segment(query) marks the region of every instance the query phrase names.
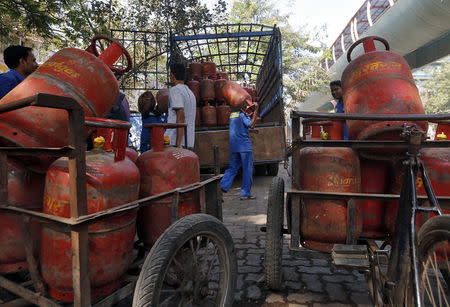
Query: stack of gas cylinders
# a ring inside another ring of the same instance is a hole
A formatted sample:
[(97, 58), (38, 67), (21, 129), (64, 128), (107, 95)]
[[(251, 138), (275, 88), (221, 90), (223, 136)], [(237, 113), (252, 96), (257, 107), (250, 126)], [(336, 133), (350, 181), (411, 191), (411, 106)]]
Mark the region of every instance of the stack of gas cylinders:
[(256, 91), (254, 87), (249, 86), (243, 82), (242, 86), (235, 82), (228, 80), (228, 73), (216, 70), (216, 64), (211, 61), (205, 61), (201, 63), (195, 62), (190, 63), (187, 70), (188, 74), (187, 81), (187, 85), (195, 95), (197, 104), (196, 121), (196, 127), (206, 127), (227, 126), (229, 123), (229, 118), (231, 111), (231, 107), (238, 107), (243, 105), (248, 101), (247, 105), (257, 101)]
[[(54, 55), (8, 94), (0, 100), (0, 105), (39, 93), (59, 95), (73, 98), (82, 106), (86, 115), (86, 138), (90, 135), (94, 141), (94, 148), (86, 153), (87, 213), (90, 214), (105, 210), (184, 185), (199, 181), (198, 160), (196, 155), (181, 149), (159, 150), (160, 146), (154, 145), (155, 149), (138, 158), (136, 152), (127, 148), (129, 123), (103, 118), (116, 102), (119, 96), (118, 84), (113, 72), (113, 64), (126, 50), (115, 41), (98, 57), (87, 51), (70, 48), (65, 48)], [(72, 247), (70, 229), (52, 223), (40, 224), (36, 219), (24, 220), (22, 216), (0, 211), (0, 273), (5, 274), (28, 270), (24, 245), (25, 237), (23, 230), (30, 229), (33, 253), (40, 266), (40, 272), (51, 297), (63, 302), (72, 302), (74, 298), (72, 282)], [(144, 228), (153, 223), (150, 216), (142, 216), (142, 212), (127, 211), (91, 224), (88, 229), (89, 243), (89, 267), (92, 298), (100, 297), (114, 291), (120, 284), (131, 263), (137, 219), (141, 228), (140, 234), (151, 232), (154, 237), (145, 243), (152, 245), (163, 229), (156, 233)], [(56, 158), (38, 156), (8, 157), (8, 205), (19, 207), (69, 219), (71, 210), (69, 199), (69, 158)], [(68, 116), (65, 110), (36, 107), (26, 107), (0, 115), (0, 146), (37, 147), (62, 147), (67, 145)], [(182, 215), (199, 212), (199, 198), (193, 194), (187, 194), (181, 206)], [(164, 179), (150, 164), (157, 154), (159, 166), (164, 165), (169, 171)], [(158, 217), (160, 223), (171, 222), (171, 214)], [(163, 181), (156, 191), (150, 183)], [(159, 208), (167, 204), (161, 201), (155, 204)]]
[[(300, 175), (298, 189), (325, 192), (388, 194), (400, 194), (404, 172), (402, 163), (407, 155), (397, 149), (389, 148), (356, 151), (350, 148), (326, 147), (305, 147), (293, 157), (298, 161)], [(389, 51), (389, 45), (385, 40), (377, 37), (369, 37), (362, 40), (366, 53), (350, 61), (342, 76), (345, 113), (368, 114), (424, 114), (424, 109), (408, 64), (401, 56)], [(300, 234), (304, 247), (329, 253), (334, 244), (346, 244), (349, 223), (348, 212), (349, 202), (342, 200), (306, 198), (301, 208), (300, 219)], [(356, 238), (364, 238), (389, 239), (393, 236), (399, 201), (365, 200), (354, 201), (355, 217), (353, 223)], [(450, 152), (446, 147), (421, 150), (423, 161), (436, 196), (450, 196)], [(404, 121), (366, 121), (346, 120), (350, 140), (401, 140), (400, 135)], [(342, 129), (343, 121), (326, 121), (304, 120), (303, 132), (307, 139), (326, 139), (337, 140), (342, 139)], [(417, 194), (426, 196), (421, 176), (416, 181)], [(407, 122), (407, 126), (414, 124), (422, 131), (427, 132), (428, 122)], [(379, 51), (375, 50), (374, 39), (384, 42), (387, 50)], [(441, 201), (440, 205), (445, 213), (450, 213), (450, 204)], [(423, 224), (425, 216), (420, 213), (417, 218), (418, 227)], [(445, 128), (442, 124), (439, 131)]]

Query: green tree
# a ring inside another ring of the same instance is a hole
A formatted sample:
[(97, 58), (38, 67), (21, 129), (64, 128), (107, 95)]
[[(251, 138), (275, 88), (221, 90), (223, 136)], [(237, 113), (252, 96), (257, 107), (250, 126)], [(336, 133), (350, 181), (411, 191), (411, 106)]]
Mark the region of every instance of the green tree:
[(184, 29), (217, 22), (225, 16), (226, 8), (226, 2), (223, 0), (217, 0), (212, 10), (209, 10), (206, 5), (199, 0), (130, 0), (129, 3), (127, 17), (128, 27), (135, 29), (157, 31), (177, 32)]
[(450, 113), (450, 61), (444, 61), (440, 66), (427, 70), (432, 75), (431, 79), (427, 80), (420, 84), (422, 88), (421, 93), (425, 103), (425, 109), (426, 113), (430, 114), (437, 113)]
[(54, 35), (54, 26), (58, 23), (60, 15), (64, 8), (68, 5), (68, 1), (62, 0), (44, 0), (40, 1), (30, 0), (8, 0), (0, 2), (0, 41), (6, 43), (19, 39), (23, 39), (31, 35), (38, 35), (41, 37), (48, 39)]
[(268, 25), (279, 25), (282, 36), (283, 68), (283, 81), (285, 88), (285, 92), (289, 97), (287, 107), (293, 107), (297, 104), (303, 102), (311, 92), (318, 91), (327, 86), (329, 80), (325, 70), (319, 66), (319, 54), (325, 50), (324, 46), (318, 47), (311, 44), (311, 40), (320, 38), (318, 36), (313, 37), (308, 33), (304, 33), (296, 31), (288, 24), (289, 14), (283, 14), (275, 8), (272, 1), (262, 0), (234, 0), (229, 17), (229, 22), (234, 23), (256, 23)]

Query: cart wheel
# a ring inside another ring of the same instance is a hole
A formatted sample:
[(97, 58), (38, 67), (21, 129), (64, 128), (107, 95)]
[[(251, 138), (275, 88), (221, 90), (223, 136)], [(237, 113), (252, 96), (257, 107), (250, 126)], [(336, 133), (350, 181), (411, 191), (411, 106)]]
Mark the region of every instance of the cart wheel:
[[(449, 260), (450, 256), (450, 215), (444, 215), (431, 218), (420, 228), (418, 235), (418, 253), (420, 276), (420, 289), (423, 306), (450, 306), (450, 289), (449, 276), (450, 264)], [(410, 297), (407, 302), (414, 300)]]
[(286, 218), (288, 233), (291, 234), (292, 234), (292, 224), (291, 226), (292, 220), (292, 203), (291, 194), (288, 193), (286, 197)]
[(206, 214), (193, 214), (180, 219), (168, 228), (155, 243), (145, 261), (136, 286), (132, 306), (231, 306), (233, 301), (237, 275), (237, 264), (232, 237), (223, 224), (215, 218)]
[(265, 258), (266, 280), (267, 285), (270, 289), (277, 290), (281, 289), (282, 275), (281, 269), (282, 253), (283, 237), (282, 233), (283, 223), (284, 199), (284, 181), (279, 177), (275, 177), (272, 181), (269, 192), (267, 215), (266, 235)]
[(279, 168), (279, 163), (276, 163), (272, 164), (268, 164), (267, 167), (267, 174), (270, 176), (277, 176)]

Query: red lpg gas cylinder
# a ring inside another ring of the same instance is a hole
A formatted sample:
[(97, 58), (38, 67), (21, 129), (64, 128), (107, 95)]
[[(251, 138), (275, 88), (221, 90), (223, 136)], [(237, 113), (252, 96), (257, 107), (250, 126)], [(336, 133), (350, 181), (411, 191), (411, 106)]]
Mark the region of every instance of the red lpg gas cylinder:
[(201, 99), (203, 102), (207, 102), (214, 101), (215, 97), (214, 82), (214, 80), (208, 79), (204, 79), (200, 81), (200, 95)]
[(198, 81), (192, 80), (187, 82), (187, 85), (189, 88), (193, 93), (196, 99), (196, 101), (198, 104), (201, 100), (200, 97), (200, 83)]
[(206, 105), (202, 107), (202, 122), (203, 126), (210, 127), (218, 126), (217, 125), (217, 116), (216, 107), (212, 106), (207, 103), (206, 104)]
[(202, 72), (203, 78), (208, 78), (212, 79), (216, 77), (216, 65), (214, 62), (210, 61), (206, 61), (202, 63)]
[[(102, 296), (112, 291), (120, 285), (123, 275), (129, 267), (132, 259), (132, 252), (136, 226), (136, 212), (132, 211), (117, 215), (89, 225), (89, 263), (91, 290), (92, 298)], [(86, 154), (87, 202), (87, 213), (90, 214), (109, 209), (136, 200), (139, 194), (139, 186), (140, 178), (139, 171), (134, 163), (128, 159), (115, 161), (114, 154), (103, 150), (98, 137), (94, 143), (94, 149)], [(54, 298), (60, 301), (68, 302), (74, 300), (72, 281), (71, 234), (54, 226), (44, 225), (42, 232), (41, 255), (41, 265), (42, 277), (48, 285), (49, 294)], [(46, 178), (44, 198), (44, 213), (70, 218), (69, 189), (69, 164), (67, 158), (60, 158), (49, 167)]]
[(201, 63), (193, 62), (189, 64), (189, 68), (190, 72), (189, 78), (193, 80), (197, 80), (197, 81), (202, 79), (202, 73), (203, 67)]
[[(30, 171), (22, 164), (12, 159), (7, 159), (8, 175), (8, 205), (41, 212), (44, 189), (45, 176)], [(28, 268), (24, 243), (24, 235), (22, 229), (23, 216), (0, 210), (0, 273), (8, 273), (17, 272)], [(40, 223), (35, 220), (30, 220), (25, 227), (30, 230), (33, 246), (34, 254), (38, 255), (41, 234), (40, 231)]]
[[(424, 163), (425, 169), (431, 182), (431, 185), (436, 196), (450, 196), (450, 179), (449, 175), (450, 171), (450, 151), (446, 148), (430, 148), (421, 150), (422, 157), (421, 158)], [(392, 236), (395, 230), (395, 225), (398, 209), (398, 201), (391, 201), (387, 203), (387, 208), (385, 214), (385, 223), (388, 231)], [(403, 164), (399, 162), (394, 167), (391, 185), (390, 190), (392, 194), (400, 194), (404, 173), (404, 168)], [(422, 177), (419, 173), (416, 183), (416, 189), (418, 195), (426, 196)], [(450, 202), (439, 201), (439, 204), (444, 214), (450, 214)], [(427, 217), (422, 213), (418, 213), (416, 222), (419, 227), (421, 225), (425, 222), (424, 218)], [(430, 216), (434, 215), (432, 212)]]
[[(112, 70), (112, 65), (124, 52), (131, 66), (131, 58), (126, 50), (115, 41), (98, 57), (88, 52), (72, 48), (65, 48), (56, 53), (33, 73), (0, 100), (0, 105), (39, 93), (44, 93), (72, 97), (83, 107), (86, 116), (104, 117), (118, 99), (119, 91), (117, 81)], [(67, 128), (68, 116), (66, 111), (39, 107), (28, 107), (22, 109), (0, 114), (0, 138), (8, 144), (31, 147), (61, 147), (67, 144)], [(94, 44), (97, 37), (93, 39)]]
[(138, 157), (138, 155), (139, 155), (137, 151), (129, 147), (126, 147), (125, 155), (133, 162), (135, 163)]
[[(185, 149), (170, 147), (164, 147), (163, 128), (177, 127), (177, 125), (171, 124), (149, 124), (144, 127), (151, 127), (151, 135), (152, 149), (140, 155), (136, 163), (141, 173), (140, 197), (146, 197), (158, 194), (195, 183), (200, 181), (199, 162), (197, 155), (193, 152)], [(149, 205), (144, 207), (139, 211), (137, 228), (139, 237), (146, 245), (152, 246), (164, 231), (171, 225), (172, 213), (172, 196), (164, 199), (158, 200)], [(191, 214), (200, 213), (200, 205), (197, 191), (192, 193), (180, 194), (178, 208), (178, 218)]]
[(446, 137), (446, 139), (450, 139), (450, 123), (446, 122), (439, 122), (436, 129), (435, 140), (438, 140), (438, 135), (440, 135), (444, 134)]
[[(424, 114), (424, 109), (416, 86), (407, 62), (399, 55), (389, 51), (389, 46), (386, 40), (378, 37), (370, 36), (357, 41), (350, 47), (347, 56), (349, 63), (342, 75), (344, 106), (346, 113), (372, 114)], [(400, 139), (400, 134), (404, 121), (347, 121), (347, 127), (350, 139), (377, 139), (392, 140)], [(351, 54), (354, 48), (362, 42), (366, 53), (351, 61)], [(375, 51), (374, 39), (380, 41), (387, 47), (385, 51)], [(427, 122), (415, 122), (421, 130), (427, 131)], [(407, 122), (409, 126), (413, 122)]]
[[(359, 158), (353, 150), (348, 148), (329, 148), (319, 147), (313, 148), (307, 147), (300, 150), (298, 157), (300, 180), (300, 186), (296, 188), (303, 190), (311, 190), (325, 192), (346, 192), (357, 193), (361, 191)], [(300, 234), (303, 246), (315, 250), (327, 252), (331, 252), (333, 245), (337, 243), (346, 243), (347, 231), (348, 224), (347, 219), (348, 206), (346, 201), (338, 200), (329, 200), (306, 198), (300, 210)], [(354, 227), (356, 239), (361, 234), (362, 228), (362, 219), (359, 207), (355, 205), (355, 223)]]
[[(389, 167), (387, 163), (383, 161), (380, 161), (361, 159), (360, 163), (361, 173), (361, 193), (382, 194), (386, 193), (388, 188), (388, 179)], [(384, 237), (386, 234), (384, 222), (385, 206), (385, 201), (375, 200), (360, 200), (358, 205), (362, 208), (363, 226), (363, 231), (361, 235), (362, 237), (371, 238)]]
[(217, 115), (217, 125), (220, 126), (225, 126), (229, 124), (229, 120), (231, 112), (231, 107), (227, 105), (224, 104), (216, 107)]
[(157, 104), (153, 112), (156, 116), (159, 116), (160, 115), (168, 112), (169, 98), (169, 89), (164, 88), (166, 89), (161, 89), (157, 92), (156, 96)]
[(215, 97), (216, 101), (220, 103), (224, 103), (225, 102), (225, 98), (223, 94), (223, 86), (225, 85), (226, 81), (225, 79), (219, 79), (214, 81), (214, 85)]
[(225, 72), (221, 71), (217, 71), (217, 79), (221, 79), (228, 80), (228, 74)]
[(252, 101), (251, 96), (237, 83), (233, 81), (227, 81), (222, 88), (223, 90), (223, 95), (228, 105), (235, 108), (245, 108), (247, 113), (252, 113), (256, 109), (256, 105)]
[(128, 141), (128, 132), (131, 127), (131, 124), (127, 122), (116, 120), (107, 119), (91, 117), (87, 117), (85, 122), (86, 126), (90, 127), (94, 127), (92, 134), (93, 141), (96, 137), (101, 136), (105, 139), (104, 149), (107, 151), (113, 152), (114, 154), (115, 161), (120, 161), (124, 159), (126, 155), (126, 148)]
[(201, 125), (201, 109), (200, 107), (196, 107), (196, 114), (195, 123), (195, 127), (200, 127)]

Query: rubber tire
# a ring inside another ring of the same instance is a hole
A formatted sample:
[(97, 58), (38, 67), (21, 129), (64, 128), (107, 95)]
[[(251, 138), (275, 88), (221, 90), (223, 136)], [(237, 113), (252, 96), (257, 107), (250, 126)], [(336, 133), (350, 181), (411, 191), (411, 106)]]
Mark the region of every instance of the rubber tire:
[(265, 258), (265, 264), (266, 282), (268, 287), (273, 290), (278, 290), (281, 288), (282, 280), (282, 259), (283, 237), (282, 229), (283, 227), (284, 203), (284, 183), (283, 179), (279, 177), (275, 177), (272, 181), (269, 192), (267, 212), (266, 235)]
[(292, 234), (292, 201), (291, 194), (287, 194), (286, 199), (286, 218), (288, 233), (291, 234)]
[[(418, 233), (417, 238), (418, 238), (417, 242), (418, 258), (420, 274), (419, 280), (422, 281), (422, 262), (428, 258), (429, 253), (433, 251), (436, 244), (445, 240), (450, 240), (450, 215), (443, 215), (439, 216), (436, 216), (430, 219), (423, 224)], [(407, 291), (407, 296), (412, 296), (406, 300), (411, 303), (411, 306), (414, 306), (412, 294), (412, 291)], [(447, 288), (450, 287), (447, 280)], [(412, 288), (412, 281), (410, 280), (410, 284)], [(441, 271), (445, 278), (445, 273)]]
[(254, 167), (255, 171), (255, 175), (258, 176), (265, 176), (266, 174), (266, 166), (264, 165), (255, 165)]
[(272, 163), (274, 164), (270, 164), (266, 165), (267, 169), (267, 172), (268, 176), (276, 176), (278, 175), (279, 167), (279, 163)]
[(170, 226), (159, 238), (147, 256), (138, 279), (135, 290), (133, 300), (133, 306), (157, 306), (159, 295), (164, 278), (172, 258), (176, 253), (187, 241), (196, 236), (202, 234), (207, 234), (215, 238), (215, 242), (220, 244), (225, 251), (228, 270), (227, 282), (230, 287), (223, 297), (221, 306), (232, 306), (234, 298), (237, 278), (237, 260), (232, 237), (222, 222), (210, 215), (204, 214), (193, 214), (182, 218)]

